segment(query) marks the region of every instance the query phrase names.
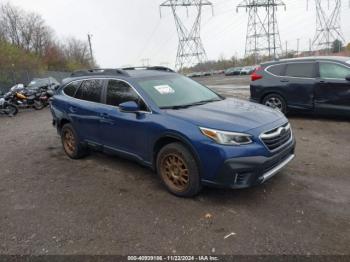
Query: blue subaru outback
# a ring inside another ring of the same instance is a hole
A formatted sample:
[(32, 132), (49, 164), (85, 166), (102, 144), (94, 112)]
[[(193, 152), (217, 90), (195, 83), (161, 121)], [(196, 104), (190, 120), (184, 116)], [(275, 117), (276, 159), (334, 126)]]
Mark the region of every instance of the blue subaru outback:
[(263, 183), (276, 174), (294, 158), (295, 142), (290, 124), (283, 114), (268, 107), (240, 100), (222, 97), (204, 86), (167, 68), (161, 67), (150, 67), (146, 68), (132, 68), (77, 71), (63, 83), (52, 100), (51, 107), (53, 122), (61, 137), (64, 150), (70, 158), (77, 159), (86, 156), (91, 149), (113, 153), (131, 159), (156, 170), (165, 186), (170, 192), (178, 196), (189, 197), (198, 193), (203, 185), (236, 188), (244, 188)]

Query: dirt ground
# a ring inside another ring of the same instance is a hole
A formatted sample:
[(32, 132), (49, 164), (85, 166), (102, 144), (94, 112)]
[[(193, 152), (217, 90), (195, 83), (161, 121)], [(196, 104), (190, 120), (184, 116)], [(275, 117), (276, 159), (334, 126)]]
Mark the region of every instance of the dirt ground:
[[(1, 150), (0, 187), (0, 254), (117, 254), (121, 255), (172, 254), (304, 254), (350, 254), (350, 121), (306, 116), (291, 116), (290, 120), (297, 140), (296, 159), (282, 172), (264, 185), (244, 190), (229, 190), (206, 188), (198, 197), (191, 199), (176, 198), (165, 191), (154, 173), (150, 170), (132, 162), (113, 156), (95, 153), (82, 160), (72, 161), (64, 154), (59, 137), (51, 124), (50, 110), (46, 109), (42, 111), (24, 111), (14, 118), (0, 117)], [(246, 79), (216, 78), (199, 79), (220, 92), (230, 96), (246, 98), (248, 94)]]

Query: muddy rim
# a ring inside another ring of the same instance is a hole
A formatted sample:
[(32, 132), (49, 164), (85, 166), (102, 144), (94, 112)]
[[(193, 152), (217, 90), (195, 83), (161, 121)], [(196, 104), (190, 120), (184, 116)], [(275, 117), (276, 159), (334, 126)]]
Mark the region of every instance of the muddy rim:
[(63, 136), (63, 143), (65, 150), (69, 155), (73, 155), (75, 150), (76, 143), (75, 138), (73, 132), (69, 129), (68, 129), (64, 131)]
[(164, 181), (169, 188), (175, 191), (182, 192), (186, 190), (188, 188), (189, 184), (189, 171), (187, 166), (184, 160), (180, 155), (176, 154), (168, 154), (162, 159), (161, 166), (161, 174), (163, 178)]

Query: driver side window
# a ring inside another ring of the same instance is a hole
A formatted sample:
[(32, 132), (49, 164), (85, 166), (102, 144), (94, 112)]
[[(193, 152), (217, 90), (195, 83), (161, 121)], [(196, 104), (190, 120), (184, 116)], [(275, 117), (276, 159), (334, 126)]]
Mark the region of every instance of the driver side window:
[(350, 75), (350, 68), (348, 68), (339, 64), (331, 63), (322, 63), (321, 61), (320, 66), (320, 77), (323, 78), (343, 79)]
[(140, 107), (141, 112), (142, 111), (148, 111), (147, 107), (143, 101), (130, 85), (129, 86), (126, 82), (115, 80), (109, 80), (107, 88), (107, 92), (106, 103), (107, 105), (118, 106), (122, 103), (132, 101), (136, 102)]

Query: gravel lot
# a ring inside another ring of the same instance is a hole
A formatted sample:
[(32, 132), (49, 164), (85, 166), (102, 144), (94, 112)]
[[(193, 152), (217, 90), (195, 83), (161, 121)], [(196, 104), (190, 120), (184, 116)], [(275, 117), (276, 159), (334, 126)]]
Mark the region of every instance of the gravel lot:
[[(350, 254), (350, 122), (339, 119), (335, 120), (305, 116), (291, 116), (291, 121), (297, 141), (297, 157), (284, 171), (264, 185), (246, 190), (227, 190), (206, 188), (199, 196), (193, 199), (176, 198), (164, 190), (155, 174), (150, 170), (132, 162), (95, 152), (84, 160), (72, 161), (64, 154), (59, 137), (51, 125), (51, 117), (49, 109), (38, 112), (29, 110), (21, 112), (16, 118), (0, 117), (1, 150), (0, 189), (0, 254), (120, 254), (125, 255), (142, 254), (278, 254)], [(247, 98), (247, 78), (215, 78), (198, 79), (226, 95)]]

